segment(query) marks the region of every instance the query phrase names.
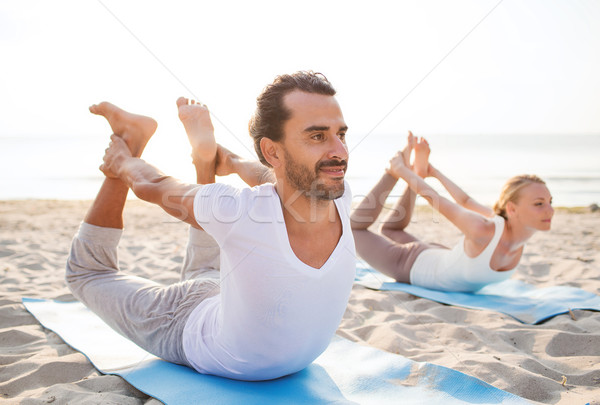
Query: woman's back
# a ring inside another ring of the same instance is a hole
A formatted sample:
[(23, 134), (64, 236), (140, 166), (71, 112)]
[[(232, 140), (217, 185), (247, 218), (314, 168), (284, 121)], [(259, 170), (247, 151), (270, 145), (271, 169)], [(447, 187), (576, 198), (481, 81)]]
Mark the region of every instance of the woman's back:
[(495, 225), (495, 231), (491, 240), (481, 253), (475, 257), (469, 257), (464, 251), (464, 235), (453, 249), (426, 249), (417, 258), (411, 270), (410, 277), (411, 284), (417, 285), (433, 289), (448, 291), (476, 291), (488, 284), (505, 280), (511, 277), (515, 270), (501, 271), (496, 271), (491, 268), (490, 262), (503, 233), (505, 224), (504, 218), (497, 216), (493, 218)]

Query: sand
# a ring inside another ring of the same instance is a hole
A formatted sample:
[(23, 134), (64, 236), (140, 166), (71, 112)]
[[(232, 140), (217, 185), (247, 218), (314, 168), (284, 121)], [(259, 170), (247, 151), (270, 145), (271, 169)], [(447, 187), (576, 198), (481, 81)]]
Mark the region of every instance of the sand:
[[(448, 306), (400, 292), (373, 291), (360, 286), (354, 286), (346, 312), (338, 330), (339, 336), (420, 361), (424, 361), (452, 368), (480, 379), (494, 386), (539, 403), (554, 404), (600, 403), (600, 312), (576, 310), (571, 314), (559, 315), (539, 325), (525, 325), (504, 314)], [(79, 201), (3, 201), (0, 207), (0, 402), (29, 404), (48, 403), (156, 404), (160, 402), (138, 391), (119, 377), (100, 375), (82, 354), (71, 349), (55, 334), (43, 328), (22, 306), (21, 297), (73, 300), (63, 280), (64, 267), (71, 239), (90, 203)], [(558, 210), (551, 232), (536, 234), (528, 245), (516, 277), (540, 287), (568, 284), (600, 295), (600, 214), (581, 210)], [(123, 270), (166, 283), (177, 282), (187, 237), (186, 225), (174, 222), (157, 208), (139, 201), (128, 201), (126, 212), (126, 231), (122, 240), (120, 254)], [(421, 209), (410, 228), (412, 233), (427, 240), (453, 245), (459, 237), (458, 231), (437, 214)]]

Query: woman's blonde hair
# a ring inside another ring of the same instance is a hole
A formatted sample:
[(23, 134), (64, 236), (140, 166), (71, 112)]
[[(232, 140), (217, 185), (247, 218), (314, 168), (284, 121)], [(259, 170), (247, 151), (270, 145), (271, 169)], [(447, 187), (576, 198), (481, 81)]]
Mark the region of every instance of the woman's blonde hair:
[(503, 217), (507, 220), (506, 207), (509, 202), (517, 203), (520, 196), (520, 191), (526, 186), (533, 183), (537, 183), (545, 185), (545, 183), (542, 179), (535, 175), (519, 175), (511, 178), (507, 181), (503, 187), (498, 201), (494, 205), (493, 209), (495, 214)]

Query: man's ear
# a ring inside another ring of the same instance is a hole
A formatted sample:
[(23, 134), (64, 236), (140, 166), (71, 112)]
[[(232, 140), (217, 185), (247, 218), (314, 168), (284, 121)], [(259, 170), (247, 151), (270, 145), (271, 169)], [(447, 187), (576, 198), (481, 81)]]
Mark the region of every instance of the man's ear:
[(280, 149), (278, 144), (272, 140), (266, 137), (263, 137), (260, 142), (261, 151), (265, 159), (273, 168), (277, 168), (282, 165), (280, 158)]

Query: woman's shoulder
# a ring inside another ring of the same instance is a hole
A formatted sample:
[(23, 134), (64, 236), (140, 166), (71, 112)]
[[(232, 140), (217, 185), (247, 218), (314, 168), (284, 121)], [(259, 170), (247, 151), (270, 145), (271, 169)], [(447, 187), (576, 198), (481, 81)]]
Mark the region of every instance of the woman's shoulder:
[(478, 244), (487, 245), (495, 235), (496, 231), (499, 221), (496, 216), (492, 217), (486, 217), (482, 215), (476, 218), (473, 225), (471, 238), (474, 242)]

